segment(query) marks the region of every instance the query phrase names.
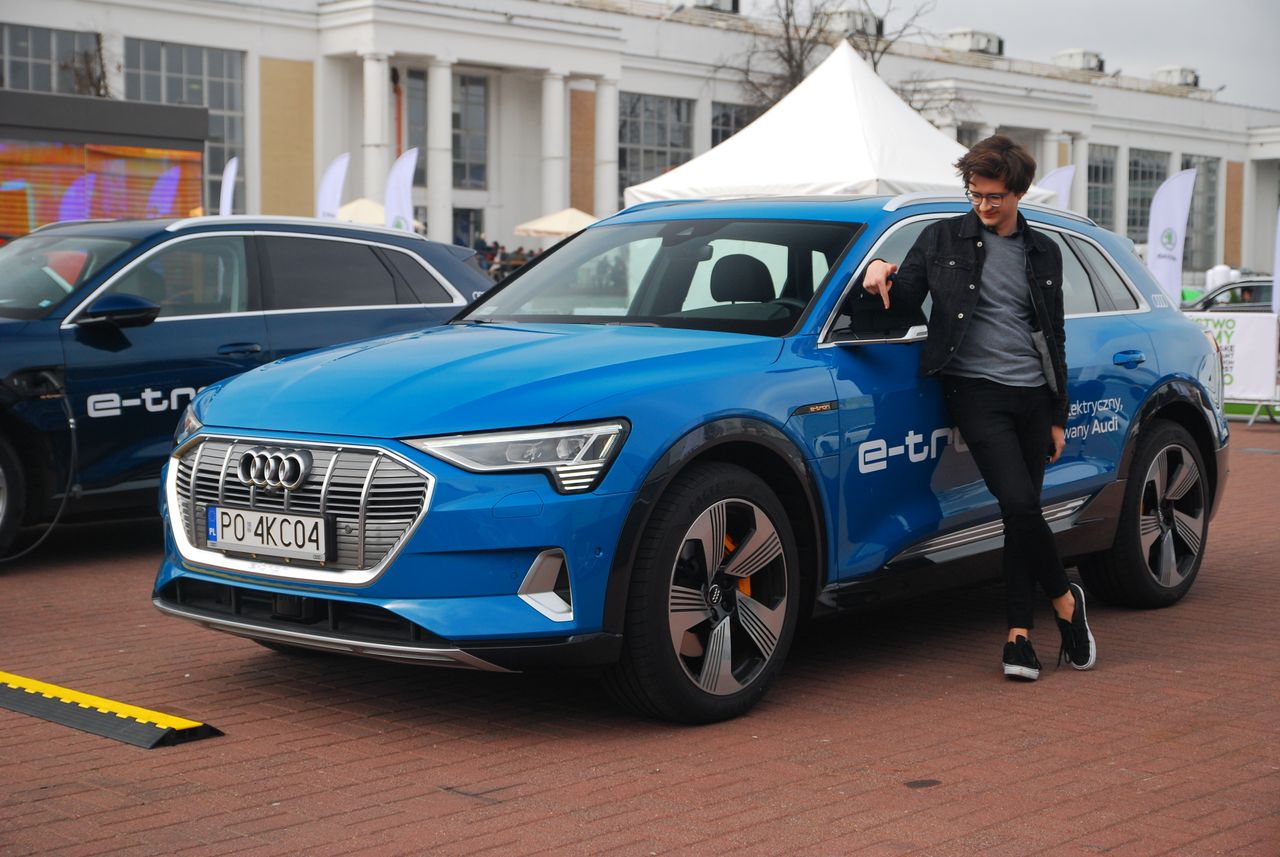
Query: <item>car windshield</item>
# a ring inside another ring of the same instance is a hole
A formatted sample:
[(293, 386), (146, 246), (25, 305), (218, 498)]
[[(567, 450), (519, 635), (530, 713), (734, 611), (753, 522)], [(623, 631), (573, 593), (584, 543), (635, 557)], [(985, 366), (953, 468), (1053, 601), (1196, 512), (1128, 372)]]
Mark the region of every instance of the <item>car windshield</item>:
[(621, 324), (707, 329), (775, 336), (788, 334), (859, 229), (860, 224), (826, 222), (714, 220), (707, 219), (623, 224), (590, 228), (529, 267), (457, 321), (462, 322), (535, 322)]
[(0, 248), (0, 316), (27, 319), (42, 318), (91, 277), (135, 243), (124, 239), (90, 237), (81, 235), (53, 235), (36, 233), (16, 240)]

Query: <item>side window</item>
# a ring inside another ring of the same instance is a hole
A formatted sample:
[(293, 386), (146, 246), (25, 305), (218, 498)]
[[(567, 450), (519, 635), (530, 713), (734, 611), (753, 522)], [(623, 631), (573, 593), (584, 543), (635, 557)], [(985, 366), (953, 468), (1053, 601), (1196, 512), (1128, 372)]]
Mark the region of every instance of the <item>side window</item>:
[(1128, 310), (1137, 309), (1138, 303), (1104, 253), (1087, 241), (1073, 241), (1081, 250), (1084, 257), (1097, 276), (1117, 310)]
[(241, 312), (250, 310), (244, 238), (235, 236), (201, 238), (180, 241), (155, 253), (132, 269), (113, 285), (111, 291), (140, 297), (159, 305), (161, 318)]
[(408, 285), (416, 302), (426, 304), (449, 304), (453, 302), (453, 298), (449, 293), (418, 260), (405, 252), (383, 248), (384, 255)]
[(368, 245), (356, 242), (292, 237), (267, 237), (260, 238), (259, 246), (264, 248), (271, 279), (273, 298), (271, 309), (297, 309), (394, 305), (397, 301), (397, 292), (393, 276)]
[(754, 241), (730, 239), (715, 239), (708, 243), (709, 256), (697, 264), (682, 307), (683, 311), (706, 308), (727, 304), (768, 302), (778, 297), (787, 277), (789, 248), (783, 245)]
[[(928, 295), (919, 310), (907, 310), (895, 307), (885, 311), (878, 299), (861, 299), (859, 286), (858, 290), (850, 293), (836, 322), (835, 329), (875, 338), (890, 338), (903, 336), (912, 326), (925, 323), (932, 305), (932, 297)], [(873, 248), (867, 260), (877, 258), (893, 264), (900, 265), (925, 228), (936, 221), (932, 217), (913, 221), (896, 228), (877, 246)]]
[(1094, 313), (1098, 311), (1097, 303), (1087, 271), (1061, 233), (1051, 229), (1041, 229), (1040, 233), (1046, 235), (1059, 245), (1063, 263), (1063, 302), (1065, 315)]
[(830, 268), (830, 263), (825, 253), (814, 249), (811, 253), (811, 270), (812, 278), (810, 294), (816, 291), (829, 272)]

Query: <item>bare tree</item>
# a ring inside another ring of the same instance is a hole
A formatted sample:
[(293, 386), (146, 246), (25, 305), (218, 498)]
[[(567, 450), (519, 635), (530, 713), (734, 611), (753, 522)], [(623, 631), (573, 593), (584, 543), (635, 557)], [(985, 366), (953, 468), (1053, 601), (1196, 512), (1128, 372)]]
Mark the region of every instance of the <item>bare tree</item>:
[(957, 125), (973, 114), (973, 106), (966, 98), (956, 92), (954, 86), (942, 84), (919, 72), (914, 72), (909, 77), (893, 87), (894, 91), (910, 106), (936, 126)]
[(868, 0), (774, 0), (762, 26), (756, 33), (741, 65), (743, 86), (754, 103), (763, 108), (772, 106), (805, 78), (828, 49), (843, 37), (878, 74), (881, 60), (899, 40), (926, 33), (918, 22), (934, 8), (934, 0), (921, 2), (889, 29), (885, 24), (896, 11), (897, 0), (886, 0), (874, 4)]
[(93, 47), (75, 51), (70, 59), (58, 64), (61, 70), (71, 72), (74, 94), (109, 98), (111, 94), (108, 77), (106, 72), (107, 66), (101, 34), (95, 34)]
[(886, 29), (890, 16), (895, 13), (896, 0), (886, 0), (882, 3), (874, 4), (869, 0), (856, 0), (851, 7), (845, 6), (843, 14), (838, 19), (845, 27), (845, 37), (852, 47), (878, 74), (881, 60), (899, 40), (927, 35), (927, 31), (919, 24), (920, 19), (933, 11), (936, 6), (935, 0), (921, 2), (891, 29)]
[(815, 53), (825, 54), (818, 49), (830, 47), (838, 38), (838, 34), (829, 33), (826, 29), (827, 18), (841, 0), (814, 0), (804, 3), (793, 0), (775, 0), (766, 18), (766, 26), (754, 35), (742, 66), (742, 83), (752, 102), (765, 110), (787, 94), (806, 77), (816, 64)]

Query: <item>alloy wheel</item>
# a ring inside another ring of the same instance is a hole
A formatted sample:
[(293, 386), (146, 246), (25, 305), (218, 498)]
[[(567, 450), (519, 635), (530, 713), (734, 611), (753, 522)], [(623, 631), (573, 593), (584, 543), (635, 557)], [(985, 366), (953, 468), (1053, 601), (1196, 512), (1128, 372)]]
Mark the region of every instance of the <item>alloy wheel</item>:
[(668, 600), (671, 643), (679, 662), (689, 679), (706, 693), (724, 697), (749, 686), (771, 661), (784, 627), (788, 603), (786, 556), (774, 522), (756, 505), (743, 499), (726, 499), (704, 509), (686, 533), (672, 570)]
[(1178, 586), (1194, 569), (1203, 544), (1207, 511), (1204, 493), (1204, 483), (1196, 460), (1186, 448), (1179, 444), (1170, 444), (1159, 451), (1152, 461), (1144, 480), (1140, 513), (1140, 542), (1149, 572), (1160, 586), (1170, 588)]

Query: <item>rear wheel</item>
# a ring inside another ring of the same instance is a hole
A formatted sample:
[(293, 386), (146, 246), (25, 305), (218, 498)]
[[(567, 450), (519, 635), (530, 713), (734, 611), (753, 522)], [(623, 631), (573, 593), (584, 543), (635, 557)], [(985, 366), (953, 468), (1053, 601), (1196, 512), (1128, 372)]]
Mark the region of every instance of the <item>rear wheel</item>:
[(1128, 481), (1116, 538), (1111, 550), (1080, 563), (1080, 575), (1090, 590), (1106, 601), (1125, 606), (1147, 608), (1168, 606), (1178, 601), (1189, 591), (1199, 570), (1205, 550), (1211, 492), (1200, 450), (1187, 430), (1174, 422), (1157, 421), (1139, 442)]
[(622, 658), (605, 680), (616, 698), (641, 712), (662, 719), (694, 723), (719, 721), (745, 713), (759, 700), (785, 661), (798, 616), (797, 549), (785, 511), (776, 496), (759, 477), (733, 464), (696, 464), (677, 478), (656, 506), (638, 549), (630, 586)]
[(16, 453), (3, 437), (0, 437), (0, 558), (7, 556), (21, 525), (25, 509), (25, 477)]

